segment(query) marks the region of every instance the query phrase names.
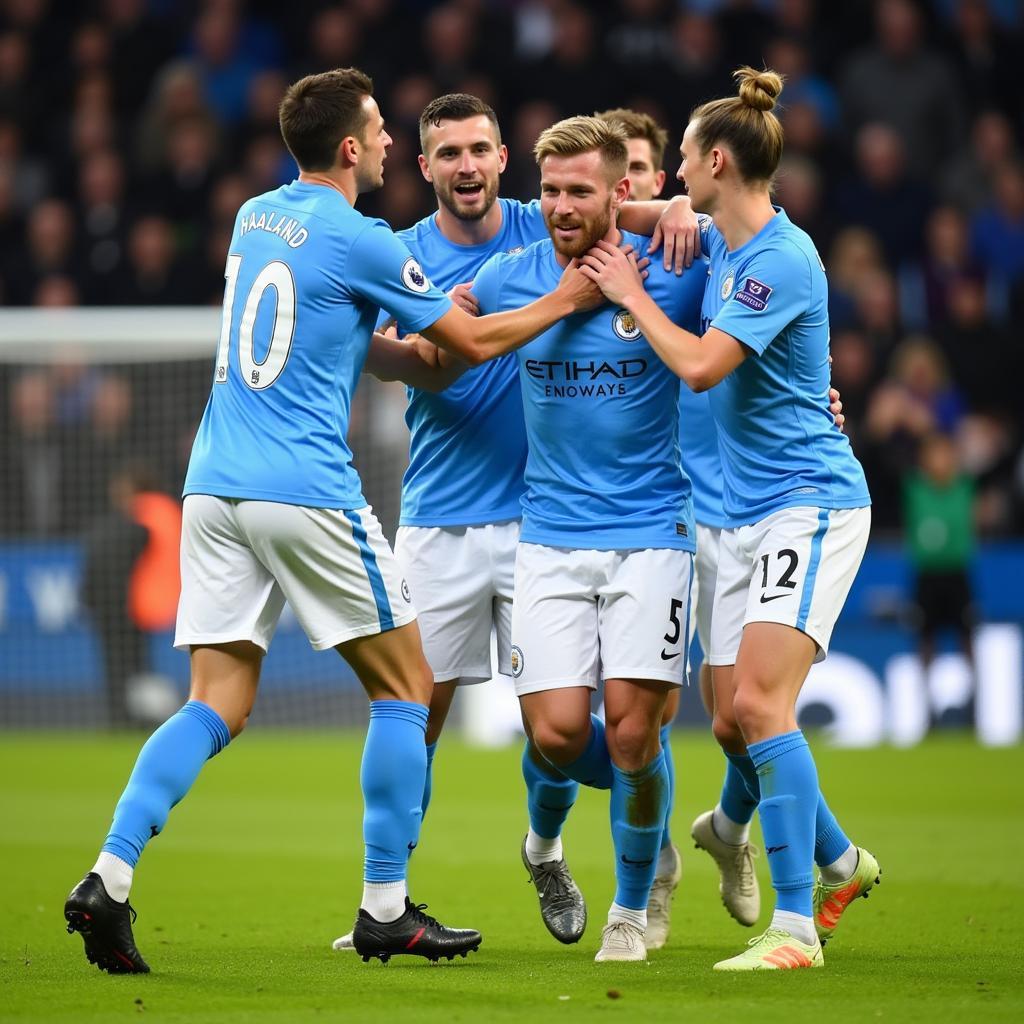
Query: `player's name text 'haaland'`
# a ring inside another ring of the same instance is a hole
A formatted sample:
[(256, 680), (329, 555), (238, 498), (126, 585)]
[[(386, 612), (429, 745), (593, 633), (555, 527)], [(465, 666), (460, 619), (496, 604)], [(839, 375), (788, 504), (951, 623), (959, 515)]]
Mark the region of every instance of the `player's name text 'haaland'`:
[(271, 211), (260, 211), (258, 218), (255, 210), (250, 212), (239, 224), (239, 235), (242, 236), (252, 230), (262, 230), (278, 236), (290, 247), (295, 249), (302, 245), (309, 237), (309, 231), (296, 219)]

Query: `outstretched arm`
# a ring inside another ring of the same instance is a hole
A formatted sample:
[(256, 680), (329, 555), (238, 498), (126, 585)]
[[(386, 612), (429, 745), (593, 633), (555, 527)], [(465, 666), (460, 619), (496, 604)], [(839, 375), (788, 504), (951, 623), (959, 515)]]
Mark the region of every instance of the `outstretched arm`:
[(472, 317), (457, 306), (450, 308), (439, 320), (421, 332), (427, 339), (473, 366), (518, 348), (560, 320), (576, 312), (595, 308), (605, 301), (596, 284), (583, 275), (574, 259), (565, 270), (556, 289), (522, 308), (495, 313), (480, 317)]

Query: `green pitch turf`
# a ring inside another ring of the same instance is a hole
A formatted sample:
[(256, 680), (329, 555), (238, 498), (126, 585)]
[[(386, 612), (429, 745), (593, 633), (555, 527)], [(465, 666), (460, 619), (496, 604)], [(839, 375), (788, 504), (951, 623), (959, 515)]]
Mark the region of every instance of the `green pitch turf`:
[[(963, 737), (943, 737), (911, 751), (816, 751), (830, 803), (854, 838), (874, 851), (883, 866), (883, 885), (851, 908), (826, 951), (825, 970), (742, 976), (715, 975), (711, 963), (738, 951), (752, 933), (731, 922), (719, 902), (712, 861), (687, 838), (691, 819), (714, 803), (723, 764), (707, 735), (677, 733), (674, 746), (679, 784), (674, 821), (685, 864), (669, 946), (644, 964), (594, 964), (593, 957), (613, 887), (606, 795), (584, 791), (566, 830), (566, 853), (590, 906), (590, 926), (579, 946), (562, 948), (544, 930), (518, 855), (525, 824), (517, 751), (473, 751), (453, 742), (442, 742), (435, 766), (435, 797), (412, 869), (412, 891), (446, 922), (479, 926), (485, 937), (480, 953), (438, 967), (412, 957), (365, 965), (353, 953), (334, 953), (330, 941), (350, 927), (360, 893), (359, 736), (253, 731), (208, 765), (196, 787), (145, 854), (134, 890), (137, 943), (154, 970), (150, 976), (109, 977), (85, 962), (80, 936), (65, 934), (61, 906), (68, 890), (91, 865), (139, 743), (136, 737), (4, 734), (0, 744), (0, 1020), (99, 1022), (152, 1020), (201, 1022), (420, 1021), (653, 1022), (685, 1020), (771, 1022), (1024, 1020), (1022, 917), (1024, 913), (1024, 748), (985, 752)], [(772, 900), (763, 859), (759, 864), (766, 920)]]

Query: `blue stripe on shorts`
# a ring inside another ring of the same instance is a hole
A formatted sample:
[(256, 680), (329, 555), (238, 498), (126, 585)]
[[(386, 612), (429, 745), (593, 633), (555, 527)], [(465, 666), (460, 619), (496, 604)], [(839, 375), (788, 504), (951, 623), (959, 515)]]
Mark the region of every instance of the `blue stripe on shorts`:
[(808, 567), (803, 589), (796, 628), (802, 631), (806, 630), (806, 624), (808, 618), (821, 556), (822, 542), (829, 525), (830, 510), (821, 508), (818, 515), (818, 527), (812, 540)]
[(357, 512), (343, 509), (343, 513), (352, 525), (353, 537), (359, 548), (361, 556), (373, 594), (382, 632), (394, 629), (394, 621), (386, 588), (375, 554), (368, 542), (367, 533)]

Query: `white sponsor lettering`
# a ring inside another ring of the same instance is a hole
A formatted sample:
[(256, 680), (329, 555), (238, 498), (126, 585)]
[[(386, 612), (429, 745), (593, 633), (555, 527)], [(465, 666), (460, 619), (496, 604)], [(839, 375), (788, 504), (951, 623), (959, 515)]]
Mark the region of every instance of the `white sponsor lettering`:
[(848, 654), (832, 653), (825, 661), (813, 667), (798, 700), (798, 713), (810, 705), (821, 705), (833, 714), (828, 730), (831, 742), (840, 747), (865, 747), (887, 742), (904, 747), (914, 746), (926, 737), (935, 721), (948, 712), (967, 711), (972, 696), (975, 702), (974, 724), (979, 741), (986, 746), (1009, 746), (1019, 741), (1024, 729), (1024, 694), (1021, 687), (1024, 670), (1024, 634), (1017, 624), (988, 624), (977, 630), (974, 638), (977, 686), (975, 691), (970, 668), (961, 654), (943, 654), (936, 658), (926, 673), (916, 654), (898, 654), (886, 663), (883, 680), (867, 664)]

